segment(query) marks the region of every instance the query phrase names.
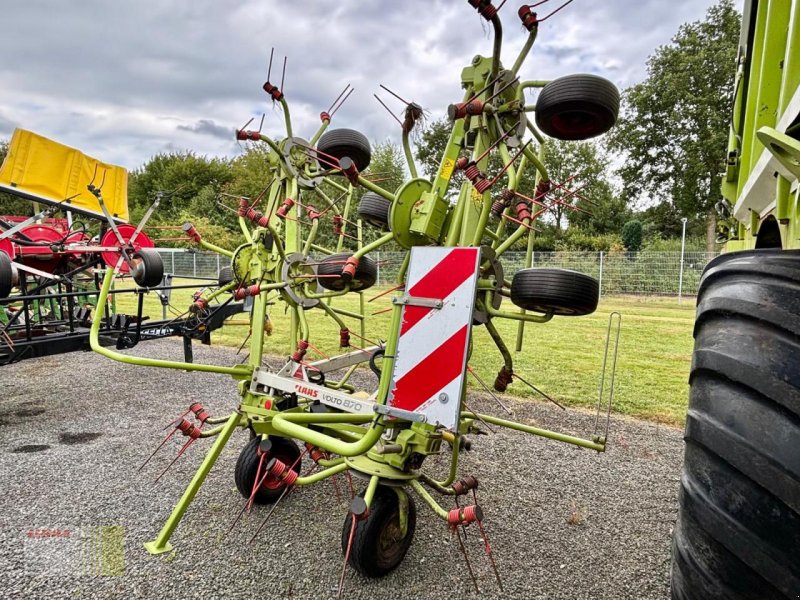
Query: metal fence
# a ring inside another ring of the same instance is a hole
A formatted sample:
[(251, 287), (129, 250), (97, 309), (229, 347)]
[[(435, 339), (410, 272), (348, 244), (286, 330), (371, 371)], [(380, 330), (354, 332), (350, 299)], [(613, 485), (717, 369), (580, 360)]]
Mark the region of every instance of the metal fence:
[[(595, 277), (600, 281), (601, 295), (696, 295), (701, 274), (706, 265), (718, 253), (700, 252), (685, 252), (682, 261), (680, 252), (566, 252), (537, 252), (533, 254), (532, 266), (572, 269)], [(228, 264), (228, 259), (215, 253), (176, 249), (159, 249), (165, 264), (165, 270), (177, 276), (199, 278), (216, 278), (221, 267)], [(404, 252), (375, 252), (371, 256), (378, 264), (378, 285), (388, 285), (394, 283), (403, 260)], [(518, 270), (525, 267), (525, 255), (522, 251), (503, 254), (501, 261), (508, 280)]]

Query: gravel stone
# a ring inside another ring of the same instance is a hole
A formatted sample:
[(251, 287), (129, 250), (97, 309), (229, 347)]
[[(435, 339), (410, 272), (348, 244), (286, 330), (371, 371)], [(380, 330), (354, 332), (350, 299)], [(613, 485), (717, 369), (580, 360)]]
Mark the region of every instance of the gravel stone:
[[(335, 599), (342, 562), (340, 534), (348, 506), (345, 497), (338, 501), (331, 481), (296, 490), (279, 506), (254, 543), (248, 542), (270, 507), (256, 506), (230, 533), (226, 532), (245, 500), (237, 493), (232, 475), (236, 459), (248, 434), (236, 431), (172, 538), (174, 552), (154, 558), (141, 545), (155, 537), (212, 442), (200, 439), (156, 485), (153, 481), (175, 455), (185, 438), (172, 438), (140, 473), (136, 470), (167, 434), (163, 428), (197, 400), (218, 416), (238, 406), (234, 381), (225, 376), (130, 366), (82, 352), (25, 361), (0, 369), (0, 486), (3, 510), (0, 514), (0, 598), (250, 597)], [(456, 539), (419, 497), (417, 534), (403, 565), (387, 577), (372, 581), (348, 570), (345, 598), (584, 598), (647, 599), (668, 597), (670, 541), (675, 518), (683, 447), (681, 430), (612, 415), (608, 451), (603, 454), (499, 428), (487, 436), (473, 436), (473, 451), (462, 455), (461, 475), (474, 474), (479, 480), (478, 500), (485, 513), (485, 527), (505, 588), (500, 592), (475, 525), (468, 527), (467, 547), (481, 593), (476, 595)], [(78, 534), (96, 526), (124, 526), (124, 575), (87, 575), (87, 560), (76, 556)], [(506, 401), (520, 421), (588, 437), (594, 425), (594, 413), (571, 409), (565, 412), (549, 403)], [(144, 343), (130, 352), (180, 360), (182, 348), (175, 339)], [(195, 361), (231, 365), (242, 360), (232, 349), (195, 346)], [(475, 393), (469, 399), (470, 408), (504, 416), (488, 396)], [(72, 540), (30, 538), (38, 530), (70, 530)], [(373, 389), (376, 378), (366, 369), (357, 371), (355, 383)], [(436, 457), (425, 466), (444, 475), (448, 457)], [(444, 507), (452, 506), (450, 499), (438, 497)]]

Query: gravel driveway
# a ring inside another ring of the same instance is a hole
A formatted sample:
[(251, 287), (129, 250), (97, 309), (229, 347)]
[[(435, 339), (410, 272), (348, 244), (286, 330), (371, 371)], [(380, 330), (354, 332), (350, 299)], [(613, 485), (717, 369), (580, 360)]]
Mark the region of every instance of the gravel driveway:
[[(254, 544), (248, 541), (269, 508), (258, 507), (229, 534), (225, 533), (243, 503), (233, 484), (233, 467), (247, 434), (236, 432), (172, 539), (177, 551), (161, 557), (150, 557), (141, 545), (155, 536), (211, 443), (201, 439), (157, 485), (152, 482), (177, 452), (179, 441), (173, 441), (140, 474), (135, 470), (164, 437), (163, 426), (199, 399), (216, 415), (235, 408), (237, 398), (233, 382), (228, 377), (126, 366), (88, 352), (30, 360), (0, 369), (0, 574), (0, 598), (152, 597), (335, 598), (342, 561), (340, 537), (348, 502), (338, 501), (330, 481), (296, 491), (277, 510)], [(611, 423), (609, 452), (602, 454), (505, 430), (473, 439), (473, 451), (462, 460), (462, 474), (474, 474), (481, 482), (478, 495), (505, 591), (500, 592), (474, 525), (469, 528), (468, 550), (482, 594), (475, 593), (456, 540), (421, 500), (417, 500), (418, 522), (414, 543), (400, 568), (382, 580), (368, 580), (349, 570), (346, 582), (346, 598), (430, 598), (454, 595), (465, 598), (668, 598), (669, 551), (683, 451), (682, 431), (616, 416)], [(519, 420), (570, 433), (590, 435), (595, 415), (575, 410), (564, 412), (550, 404), (509, 402)], [(113, 573), (122, 563), (93, 564), (91, 534), (104, 531), (113, 549), (114, 534), (124, 534), (124, 573)], [(200, 347), (195, 350), (196, 361), (232, 364), (238, 359), (230, 349)], [(162, 357), (180, 357), (181, 345), (172, 339), (144, 344), (135, 350)], [(477, 393), (470, 398), (470, 408), (500, 415), (497, 406)], [(91, 573), (94, 567), (113, 572), (99, 576)], [(446, 460), (431, 463), (444, 470)]]

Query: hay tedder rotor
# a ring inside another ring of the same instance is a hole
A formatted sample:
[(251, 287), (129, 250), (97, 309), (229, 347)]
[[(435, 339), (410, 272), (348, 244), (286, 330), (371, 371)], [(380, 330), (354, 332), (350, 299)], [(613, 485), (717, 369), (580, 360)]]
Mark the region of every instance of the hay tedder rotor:
[[(361, 493), (354, 495), (341, 532), (345, 562), (366, 576), (382, 576), (399, 566), (413, 539), (417, 514), (414, 497), (422, 500), (448, 527), (458, 529), (474, 523), (487, 541), (475, 478), (459, 472), (459, 455), (471, 447), (469, 436), (500, 426), (598, 451), (605, 451), (608, 421), (587, 438), (558, 433), (471, 410), (464, 403), (473, 327), (486, 327), (503, 362), (490, 393), (503, 406), (496, 394), (521, 378), (494, 321), (507, 318), (523, 325), (593, 313), (598, 303), (598, 281), (578, 272), (530, 267), (534, 222), (554, 201), (552, 191), (567, 184), (550, 180), (541, 155), (546, 136), (578, 141), (603, 134), (615, 123), (619, 93), (611, 83), (593, 75), (573, 75), (550, 81), (522, 80), (519, 74), (543, 20), (525, 4), (517, 13), (529, 36), (511, 66), (501, 64), (502, 28), (496, 6), (485, 0), (468, 1), (494, 29), (493, 53), (475, 57), (460, 73), (464, 94), (447, 109), (453, 126), (437, 172), (430, 179), (418, 176), (410, 146), (410, 134), (423, 112), (418, 104), (406, 101), (403, 117), (398, 119), (411, 178), (393, 193), (380, 186), (378, 174), (367, 174), (372, 152), (365, 136), (351, 129), (328, 129), (333, 114), (350, 93), (347, 88), (329, 110), (321, 113), (321, 126), (309, 140), (294, 136), (285, 92), (268, 79), (263, 88), (273, 102), (280, 103), (285, 119), (285, 137), (278, 141), (256, 130), (238, 129), (236, 139), (269, 145), (270, 179), (259, 197), (238, 199), (237, 210), (243, 241), (234, 251), (208, 244), (190, 222), (183, 229), (195, 243), (231, 258), (217, 289), (196, 298), (190, 310), (201, 313), (213, 302), (230, 298), (251, 301), (247, 363), (225, 366), (124, 355), (99, 343), (101, 318), (94, 321), (91, 334), (92, 349), (115, 360), (137, 365), (227, 374), (236, 380), (240, 403), (231, 414), (214, 417), (197, 401), (173, 423), (166, 440), (180, 433), (186, 440), (179, 455), (200, 438), (214, 438), (213, 444), (160, 533), (145, 546), (154, 555), (172, 550), (169, 540), (221, 452), (237, 429), (247, 430), (251, 438), (241, 451), (235, 471), (236, 486), (246, 500), (238, 518), (254, 504), (277, 504), (296, 489), (342, 475), (365, 482)], [(362, 293), (376, 282), (376, 264), (368, 255), (391, 241), (408, 250), (395, 287), (382, 294), (391, 294), (391, 318), (384, 342), (372, 344), (365, 338), (364, 313), (342, 309), (335, 298), (352, 293)], [(292, 354), (276, 371), (263, 365), (269, 305), (284, 304), (291, 317)], [(315, 312), (338, 323), (342, 355), (310, 361), (315, 349), (311, 317)], [(598, 404), (611, 401), (620, 318), (612, 314), (603, 365), (604, 382)], [(508, 280), (502, 266), (503, 253), (527, 240), (529, 264)], [(373, 392), (358, 392), (349, 381), (357, 366), (368, 362), (379, 379)], [(441, 480), (425, 469), (426, 458), (442, 454), (450, 456), (449, 474)], [(116, 270), (106, 269), (97, 310), (102, 315)], [(535, 170), (535, 193), (528, 196), (517, 190), (526, 169)], [(376, 226), (382, 231), (374, 241), (365, 244), (362, 226)], [(525, 104), (525, 91), (540, 87), (536, 105)], [(320, 232), (332, 230), (335, 244), (322, 244)], [(445, 509), (434, 495), (453, 498), (454, 507)], [(574, 191), (557, 195), (565, 203), (580, 196)], [(357, 208), (353, 206), (356, 188), (366, 189)], [(464, 180), (456, 194), (451, 194), (456, 173)], [(139, 271), (148, 281), (150, 265), (143, 260)], [(499, 156), (500, 168), (490, 165), (491, 156)], [(510, 300), (517, 308), (503, 309), (503, 300)], [(358, 335), (347, 323), (358, 321)]]

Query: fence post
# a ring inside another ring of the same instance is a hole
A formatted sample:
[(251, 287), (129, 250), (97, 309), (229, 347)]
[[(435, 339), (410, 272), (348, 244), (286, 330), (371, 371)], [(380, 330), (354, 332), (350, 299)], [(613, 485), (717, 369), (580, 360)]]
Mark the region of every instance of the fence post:
[(174, 249), (170, 252), (171, 256), (172, 274), (175, 275), (175, 253)]
[(604, 251), (600, 251), (599, 264), (599, 281), (598, 279), (599, 287), (599, 297), (602, 297), (602, 285), (603, 277), (604, 255)]
[(193, 278), (196, 278), (197, 276), (197, 267), (196, 262), (197, 252), (193, 253)]
[(377, 283), (379, 286), (382, 284), (381, 277), (381, 272), (380, 251), (376, 252), (376, 258), (377, 272), (376, 277)]
[(217, 272), (218, 274), (221, 268), (220, 263), (220, 255), (218, 254), (216, 256), (217, 268)]
[(683, 227), (682, 232), (681, 247), (680, 262), (679, 281), (678, 300), (678, 304), (681, 304), (682, 300), (682, 284), (684, 268), (684, 259), (685, 243), (686, 227), (687, 219), (685, 217), (681, 219)]

